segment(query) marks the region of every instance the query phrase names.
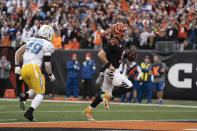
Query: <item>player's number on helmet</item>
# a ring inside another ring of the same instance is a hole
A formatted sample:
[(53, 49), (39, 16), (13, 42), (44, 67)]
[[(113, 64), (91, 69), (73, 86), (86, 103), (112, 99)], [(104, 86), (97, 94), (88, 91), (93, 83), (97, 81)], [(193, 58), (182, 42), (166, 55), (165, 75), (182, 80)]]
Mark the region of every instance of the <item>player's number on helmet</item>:
[(34, 43), (30, 43), (26, 48), (27, 51), (31, 51), (31, 53), (36, 54), (38, 54), (41, 50), (43, 47), (40, 43), (38, 43), (32, 42)]

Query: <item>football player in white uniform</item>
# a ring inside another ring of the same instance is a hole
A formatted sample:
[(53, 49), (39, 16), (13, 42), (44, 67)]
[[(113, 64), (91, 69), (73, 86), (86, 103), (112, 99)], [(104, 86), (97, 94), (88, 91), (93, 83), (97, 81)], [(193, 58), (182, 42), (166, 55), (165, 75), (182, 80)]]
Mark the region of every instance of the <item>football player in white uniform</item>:
[[(48, 25), (42, 25), (39, 30), (38, 35), (37, 37), (33, 37), (28, 40), (25, 44), (16, 51), (15, 56), (15, 72), (16, 74), (20, 74), (22, 78), (31, 89), (22, 96), (20, 98), (20, 108), (25, 111), (25, 105), (26, 101), (29, 97), (33, 97), (35, 95), (30, 107), (29, 108), (25, 113), (24, 115), (28, 120), (33, 121), (35, 120), (33, 116), (33, 112), (40, 104), (42, 100), (45, 93), (45, 80), (40, 68), (44, 60), (45, 67), (51, 81), (55, 81), (55, 78), (52, 72), (52, 68), (50, 60), (51, 56), (51, 54), (56, 50), (51, 42), (54, 31), (52, 27)], [(23, 65), (21, 69), (19, 65), (23, 60)]]

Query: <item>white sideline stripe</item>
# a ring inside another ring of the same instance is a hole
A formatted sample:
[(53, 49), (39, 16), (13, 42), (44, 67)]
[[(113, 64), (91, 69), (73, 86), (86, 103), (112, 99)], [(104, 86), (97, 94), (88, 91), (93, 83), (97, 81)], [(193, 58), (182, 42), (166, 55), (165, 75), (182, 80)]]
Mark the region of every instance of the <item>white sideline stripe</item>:
[[(197, 110), (195, 111), (188, 111), (174, 110), (173, 111), (169, 110), (108, 110), (110, 111), (102, 110), (95, 110), (95, 112), (110, 112), (108, 113), (113, 112), (124, 112), (122, 113), (127, 112), (167, 112), (172, 113), (179, 112), (188, 113), (197, 112)], [(36, 112), (51, 113), (63, 112), (68, 113), (76, 113), (81, 112), (79, 113), (83, 112), (81, 110), (71, 111), (64, 111), (66, 110), (61, 111), (57, 111), (51, 110), (53, 111), (36, 111)], [(4, 112), (0, 112), (0, 114), (3, 113), (10, 113), (8, 114), (13, 113), (20, 113), (25, 111), (2, 111)]]
[[(124, 105), (132, 106), (130, 105), (141, 106), (151, 106), (166, 107), (173, 107), (188, 108), (193, 108), (197, 109), (197, 106), (182, 105), (168, 105), (162, 104), (164, 105), (154, 104), (143, 104), (133, 103), (135, 104), (131, 103), (118, 103), (110, 102), (110, 104), (118, 105), (122, 105), (126, 106)], [(43, 102), (52, 102), (59, 103), (57, 102), (64, 103), (92, 103), (88, 101), (69, 101), (55, 100), (43, 100)], [(2, 99), (1, 97), (0, 101), (20, 101), (17, 99)], [(31, 101), (33, 100), (28, 100)]]
[[(197, 120), (174, 120), (168, 119), (170, 120), (107, 120), (95, 121), (98, 122), (107, 122), (105, 123), (110, 122), (143, 122), (145, 121), (152, 122), (150, 121), (155, 122), (178, 122), (176, 121), (181, 122), (197, 122)], [(39, 124), (40, 123), (62, 123), (77, 122), (83, 123), (85, 122), (89, 122), (93, 123), (90, 121), (49, 121), (45, 122), (35, 122)], [(0, 123), (0, 125), (3, 124), (17, 124), (32, 123), (36, 123), (34, 122), (12, 122), (8, 123)]]
[[(0, 105), (0, 108), (12, 107), (19, 107), (19, 105)], [(72, 107), (76, 107), (74, 106), (78, 107), (79, 105), (68, 104), (64, 105), (63, 104), (60, 106)], [(56, 105), (42, 105), (42, 107), (54, 107)], [(1, 106), (2, 106), (3, 107), (1, 107)]]

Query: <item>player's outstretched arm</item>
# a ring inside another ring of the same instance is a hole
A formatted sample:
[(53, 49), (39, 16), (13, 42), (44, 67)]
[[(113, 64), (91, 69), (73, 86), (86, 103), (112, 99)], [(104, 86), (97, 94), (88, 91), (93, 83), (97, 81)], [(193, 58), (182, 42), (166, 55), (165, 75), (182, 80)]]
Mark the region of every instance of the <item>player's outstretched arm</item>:
[(20, 65), (19, 67), (20, 63), (20, 61), (21, 63), (23, 59), (23, 55), (26, 49), (26, 44), (25, 44), (22, 46), (16, 51), (15, 56), (15, 74), (16, 74), (20, 75), (21, 71), (20, 73)]

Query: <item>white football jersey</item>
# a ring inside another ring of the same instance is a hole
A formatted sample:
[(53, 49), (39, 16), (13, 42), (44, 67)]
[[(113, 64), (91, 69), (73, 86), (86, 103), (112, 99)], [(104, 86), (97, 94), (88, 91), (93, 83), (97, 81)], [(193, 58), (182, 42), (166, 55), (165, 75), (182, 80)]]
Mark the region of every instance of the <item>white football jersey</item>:
[(36, 37), (32, 37), (27, 41), (26, 46), (26, 50), (23, 56), (23, 66), (29, 64), (36, 64), (41, 67), (44, 55), (49, 53), (52, 54), (55, 50), (55, 49), (52, 43), (44, 39), (34, 38)]

